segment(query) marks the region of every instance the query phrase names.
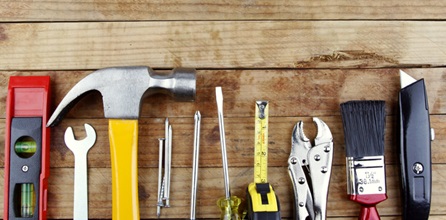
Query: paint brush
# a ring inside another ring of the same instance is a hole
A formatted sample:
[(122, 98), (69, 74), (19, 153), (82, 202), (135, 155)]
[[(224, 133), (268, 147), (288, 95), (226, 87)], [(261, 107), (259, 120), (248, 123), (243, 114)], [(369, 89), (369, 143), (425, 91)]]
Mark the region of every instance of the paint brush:
[(380, 219), (379, 215), (376, 208), (377, 204), (387, 199), (386, 190), (385, 168), (384, 157), (384, 141), (385, 119), (385, 101), (350, 101), (345, 103), (341, 104), (342, 122), (343, 122), (346, 150), (347, 180), (347, 190), (350, 200), (360, 203), (362, 205), (359, 220), (376, 220)]

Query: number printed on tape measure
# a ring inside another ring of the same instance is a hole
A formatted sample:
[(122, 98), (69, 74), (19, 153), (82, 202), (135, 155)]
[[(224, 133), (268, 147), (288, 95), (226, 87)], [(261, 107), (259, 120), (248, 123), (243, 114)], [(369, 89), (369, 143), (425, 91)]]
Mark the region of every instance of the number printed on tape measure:
[(268, 101), (256, 101), (255, 122), (255, 138), (254, 171), (254, 183), (267, 183), (267, 176), (268, 144)]

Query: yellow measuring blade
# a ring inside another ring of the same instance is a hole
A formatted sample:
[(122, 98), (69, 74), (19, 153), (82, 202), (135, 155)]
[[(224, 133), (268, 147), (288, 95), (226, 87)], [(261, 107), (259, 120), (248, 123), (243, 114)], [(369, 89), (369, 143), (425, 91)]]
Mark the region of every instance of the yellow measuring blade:
[(255, 144), (254, 167), (254, 183), (267, 183), (268, 153), (268, 101), (256, 101), (255, 112)]

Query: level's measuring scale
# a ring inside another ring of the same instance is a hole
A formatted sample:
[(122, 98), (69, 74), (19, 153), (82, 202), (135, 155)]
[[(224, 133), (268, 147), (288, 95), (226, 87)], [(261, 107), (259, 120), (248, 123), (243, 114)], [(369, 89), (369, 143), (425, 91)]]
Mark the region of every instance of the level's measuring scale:
[(267, 177), (268, 173), (267, 169), (268, 165), (268, 112), (268, 101), (256, 101), (255, 112), (255, 143), (254, 166), (254, 183), (267, 183), (268, 181)]
[(279, 202), (272, 187), (268, 182), (268, 138), (268, 101), (256, 101), (255, 110), (255, 126), (254, 173), (254, 182), (250, 183), (247, 190), (247, 203), (248, 219), (254, 220), (269, 219), (271, 220), (276, 219), (281, 220)]

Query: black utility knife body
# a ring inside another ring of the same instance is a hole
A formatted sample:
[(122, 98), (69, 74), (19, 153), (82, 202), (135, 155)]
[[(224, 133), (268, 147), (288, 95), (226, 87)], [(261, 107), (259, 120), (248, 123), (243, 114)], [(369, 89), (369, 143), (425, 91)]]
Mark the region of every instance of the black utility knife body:
[(400, 70), (401, 84), (401, 89), (399, 94), (400, 138), (400, 154), (402, 185), (402, 203), (403, 219), (408, 220), (427, 220), (429, 216), (431, 197), (432, 174), (431, 165), (431, 142), (434, 138), (434, 131), (430, 127), (428, 103), (425, 86), (424, 79), (416, 80), (404, 72)]

